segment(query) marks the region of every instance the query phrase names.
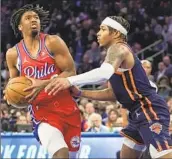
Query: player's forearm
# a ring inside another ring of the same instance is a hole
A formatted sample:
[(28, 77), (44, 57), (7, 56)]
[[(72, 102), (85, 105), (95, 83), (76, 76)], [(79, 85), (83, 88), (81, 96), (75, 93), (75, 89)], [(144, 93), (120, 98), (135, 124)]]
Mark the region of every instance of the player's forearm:
[(92, 84), (96, 84), (107, 81), (112, 76), (114, 72), (114, 69), (112, 65), (107, 63), (103, 63), (100, 68), (95, 69), (90, 71), (76, 76), (68, 77), (68, 79), (71, 85), (79, 85)]
[(81, 94), (81, 98), (82, 97), (88, 98), (93, 100), (108, 101), (116, 101), (116, 99), (111, 88), (107, 88), (107, 89), (93, 91), (91, 90), (82, 90)]
[(76, 75), (76, 71), (74, 70), (66, 70), (62, 72), (58, 75), (58, 77), (65, 78)]
[[(54, 78), (59, 77), (64, 78), (75, 75), (76, 74), (75, 71), (71, 70), (72, 71), (66, 71), (68, 70), (64, 71), (58, 75), (54, 75)], [(43, 87), (45, 87), (51, 82), (53, 78), (51, 79), (45, 80), (44, 79), (42, 83)]]

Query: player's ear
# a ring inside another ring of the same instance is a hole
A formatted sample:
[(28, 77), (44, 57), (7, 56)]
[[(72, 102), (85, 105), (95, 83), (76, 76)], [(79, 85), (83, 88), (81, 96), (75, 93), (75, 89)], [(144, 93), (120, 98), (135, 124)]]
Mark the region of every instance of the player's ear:
[(115, 39), (120, 36), (120, 32), (118, 31), (114, 31), (113, 34), (113, 38)]
[(18, 28), (21, 32), (22, 28), (22, 25), (20, 24), (19, 23)]

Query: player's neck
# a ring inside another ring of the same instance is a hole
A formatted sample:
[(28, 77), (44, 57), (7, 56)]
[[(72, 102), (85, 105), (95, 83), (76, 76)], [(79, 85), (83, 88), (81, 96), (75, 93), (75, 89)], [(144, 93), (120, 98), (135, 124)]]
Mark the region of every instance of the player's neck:
[(115, 44), (122, 43), (127, 43), (122, 39), (114, 39), (114, 40), (110, 42), (112, 43), (108, 43), (110, 44), (106, 46), (106, 50), (111, 46)]
[(112, 44), (123, 43), (127, 43), (122, 39), (114, 39), (114, 41), (112, 41)]
[(27, 47), (28, 46), (34, 46), (36, 43), (37, 45), (37, 43), (39, 40), (39, 34), (34, 37), (30, 36), (24, 36), (23, 34), (23, 39)]

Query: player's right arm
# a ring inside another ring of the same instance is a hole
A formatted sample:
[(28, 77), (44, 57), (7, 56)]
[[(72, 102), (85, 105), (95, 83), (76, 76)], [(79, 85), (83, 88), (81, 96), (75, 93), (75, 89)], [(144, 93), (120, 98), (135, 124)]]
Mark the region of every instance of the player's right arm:
[(105, 101), (116, 101), (116, 98), (111, 87), (110, 83), (108, 81), (108, 88), (100, 90), (81, 90), (76, 87), (72, 87), (71, 90), (72, 94), (75, 96), (83, 97), (86, 98), (94, 100)]
[(18, 57), (17, 52), (15, 47), (8, 49), (7, 53), (6, 51), (6, 56), (7, 66), (9, 70), (10, 79), (15, 77), (19, 76), (19, 72), (16, 66), (17, 62), (17, 55)]
[[(10, 76), (9, 80), (13, 78), (18, 76), (19, 74), (19, 72), (16, 67), (17, 61), (17, 52), (15, 47), (8, 49), (6, 53), (6, 57), (7, 65), (9, 72), (9, 76)], [(5, 90), (3, 91), (4, 95), (4, 100), (6, 100), (5, 94)], [(7, 103), (9, 104), (8, 100)]]

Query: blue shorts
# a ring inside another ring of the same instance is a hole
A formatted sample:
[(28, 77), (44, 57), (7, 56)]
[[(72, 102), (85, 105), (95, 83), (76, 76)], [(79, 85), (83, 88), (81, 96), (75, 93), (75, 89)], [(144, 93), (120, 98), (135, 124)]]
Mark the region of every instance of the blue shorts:
[[(122, 130), (121, 131), (121, 135), (125, 136), (133, 141), (137, 144), (142, 144), (147, 146), (147, 147), (151, 144), (159, 151), (170, 149), (172, 148), (172, 139), (169, 132), (170, 115), (168, 109), (168, 108), (164, 102), (162, 102), (158, 101), (157, 103), (153, 102), (151, 103), (153, 109), (151, 110), (149, 106), (145, 106), (144, 109), (142, 107), (138, 107), (135, 111), (129, 113), (129, 123), (127, 127)], [(156, 115), (158, 119), (154, 118)], [(165, 105), (164, 106), (163, 108), (161, 104)], [(149, 118), (150, 116), (150, 120), (148, 120)]]

